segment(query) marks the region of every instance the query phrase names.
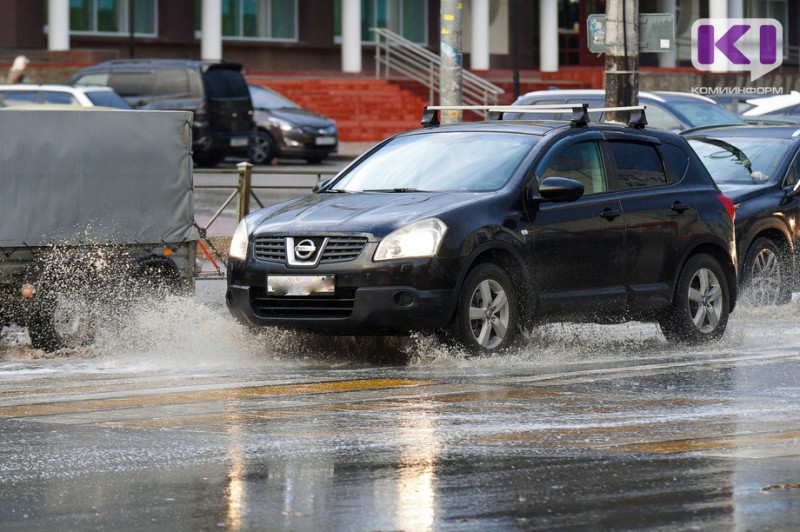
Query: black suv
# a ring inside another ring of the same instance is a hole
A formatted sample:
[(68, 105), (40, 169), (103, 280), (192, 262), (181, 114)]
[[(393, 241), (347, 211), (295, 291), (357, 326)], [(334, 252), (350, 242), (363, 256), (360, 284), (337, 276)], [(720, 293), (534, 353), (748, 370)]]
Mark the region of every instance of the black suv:
[(170, 110), (189, 110), (194, 112), (193, 129), (193, 158), (199, 166), (213, 166), (229, 155), (238, 155), (244, 158), (248, 157), (249, 149), (256, 132), (253, 116), (253, 108), (248, 88), (241, 71), (242, 66), (236, 63), (195, 60), (167, 59), (133, 59), (108, 61), (79, 70), (70, 80), (71, 84), (82, 86), (98, 85), (111, 87), (137, 109)]
[(491, 352), (511, 344), (520, 327), (547, 319), (616, 322), (634, 319), (658, 321), (667, 340), (694, 343), (721, 337), (737, 294), (732, 202), (720, 193), (702, 163), (683, 138), (669, 132), (644, 130), (644, 113), (630, 125), (590, 124), (583, 104), (571, 121), (516, 121), (498, 120), (438, 126), (438, 108), (428, 108), (422, 129), (394, 136), (374, 147), (310, 195), (256, 211), (243, 219), (232, 238), (226, 302), (233, 315), (246, 323), (348, 333), (439, 330), (473, 352)]

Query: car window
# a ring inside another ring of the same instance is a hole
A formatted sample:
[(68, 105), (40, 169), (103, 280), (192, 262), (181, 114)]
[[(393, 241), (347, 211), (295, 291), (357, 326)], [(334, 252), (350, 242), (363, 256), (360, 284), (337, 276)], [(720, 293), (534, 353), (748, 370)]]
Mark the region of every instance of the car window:
[(731, 136), (726, 138), (716, 137), (701, 137), (688, 139), (689, 143), (708, 170), (715, 182), (729, 184), (756, 185), (767, 181), (774, 173), (779, 162), (790, 146), (790, 141), (766, 137), (758, 137), (752, 138)]
[(646, 103), (646, 110), (645, 110), (648, 127), (656, 128), (671, 131), (677, 131), (685, 128), (677, 118), (662, 107), (651, 103)]
[(682, 117), (684, 122), (688, 124), (688, 127), (696, 127), (712, 125), (721, 125), (744, 124), (744, 121), (723, 107), (713, 103), (698, 100), (697, 102), (681, 102), (671, 103), (670, 106), (676, 113)]
[(620, 188), (624, 189), (663, 185), (668, 182), (663, 162), (655, 146), (647, 143), (624, 141), (611, 141), (609, 144), (613, 153)]
[(249, 89), (254, 108), (265, 109), (294, 109), (299, 108), (299, 106), (287, 98), (271, 90), (256, 86), (250, 85)]
[(199, 96), (199, 91), (193, 89), (189, 70), (185, 69), (160, 69), (156, 71), (154, 94), (160, 97), (167, 96), (175, 98), (180, 97)]
[(131, 106), (126, 101), (113, 91), (108, 90), (106, 91), (87, 91), (86, 95), (95, 106), (101, 106), (122, 109), (131, 109)]
[(428, 134), (412, 135), (393, 139), (362, 160), (332, 186), (330, 190), (351, 192), (372, 191), (390, 192), (395, 191), (494, 191), (504, 186), (540, 137), (530, 135), (507, 133), (459, 132), (443, 132)]
[(669, 177), (671, 181), (680, 181), (686, 173), (689, 167), (689, 156), (684, 150), (677, 146), (666, 143), (659, 146), (665, 158), (666, 163), (671, 172)]
[(553, 176), (563, 177), (573, 179), (583, 184), (585, 194), (599, 193), (607, 190), (607, 186), (600, 148), (597, 140), (579, 142), (562, 147), (544, 159), (537, 169), (536, 174), (538, 181)]
[(13, 90), (5, 93), (3, 100), (5, 104), (24, 103), (38, 102), (38, 91), (13, 91)]
[(108, 81), (109, 75), (106, 71), (102, 73), (93, 73), (84, 75), (80, 77), (75, 81), (74, 85), (79, 86), (108, 86)]
[(207, 93), (208, 99), (233, 98), (249, 97), (249, 92), (243, 76), (239, 71), (230, 69), (217, 68), (215, 69), (210, 69), (203, 74), (203, 78)]
[(42, 100), (44, 103), (61, 104), (74, 104), (78, 103), (76, 99), (69, 93), (53, 91), (41, 91)]
[(109, 74), (108, 86), (112, 87), (116, 93), (123, 97), (140, 96), (148, 96), (152, 94), (155, 76), (153, 72), (118, 72)]

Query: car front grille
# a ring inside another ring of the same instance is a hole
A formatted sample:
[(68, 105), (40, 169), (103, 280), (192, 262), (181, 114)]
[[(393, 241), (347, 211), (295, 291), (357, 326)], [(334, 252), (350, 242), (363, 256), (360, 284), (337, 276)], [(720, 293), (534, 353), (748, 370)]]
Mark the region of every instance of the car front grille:
[[(334, 236), (329, 237), (320, 257), (319, 264), (327, 264), (354, 260), (360, 255), (367, 243), (367, 237)], [(256, 236), (254, 240), (254, 256), (258, 261), (287, 263), (287, 253), (286, 238), (282, 236)], [(323, 238), (316, 237), (310, 238), (318, 248), (322, 246)], [(299, 242), (306, 237), (294, 237), (294, 242)], [(288, 252), (293, 253), (293, 249)]]
[(251, 305), (255, 314), (262, 318), (303, 318), (307, 319), (324, 318), (338, 318), (343, 319), (349, 317), (353, 310), (355, 298), (355, 289), (337, 289), (335, 294), (331, 296), (283, 296), (279, 297), (268, 295), (265, 289), (252, 288), (251, 293)]
[(304, 126), (303, 129), (305, 132), (314, 135), (331, 136), (337, 134), (336, 125), (330, 125), (330, 126), (319, 128), (320, 127)]

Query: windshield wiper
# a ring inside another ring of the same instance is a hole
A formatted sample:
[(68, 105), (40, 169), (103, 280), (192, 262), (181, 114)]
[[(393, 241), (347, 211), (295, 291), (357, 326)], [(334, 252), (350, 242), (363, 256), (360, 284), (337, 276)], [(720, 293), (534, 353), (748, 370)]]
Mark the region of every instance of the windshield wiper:
[(727, 151), (735, 156), (742, 164), (749, 174), (753, 174), (752, 166), (750, 160), (742, 150), (736, 146), (723, 140), (704, 137), (697, 140), (717, 146)]

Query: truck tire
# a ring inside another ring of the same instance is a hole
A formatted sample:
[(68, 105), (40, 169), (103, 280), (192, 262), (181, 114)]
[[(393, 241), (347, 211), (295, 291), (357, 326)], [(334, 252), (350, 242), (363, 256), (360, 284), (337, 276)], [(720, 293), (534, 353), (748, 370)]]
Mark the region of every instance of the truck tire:
[(42, 295), (31, 319), (27, 325), (32, 347), (50, 352), (65, 348), (72, 349), (91, 343), (94, 339), (95, 323), (91, 306), (86, 299), (78, 296), (61, 293), (51, 293)]

